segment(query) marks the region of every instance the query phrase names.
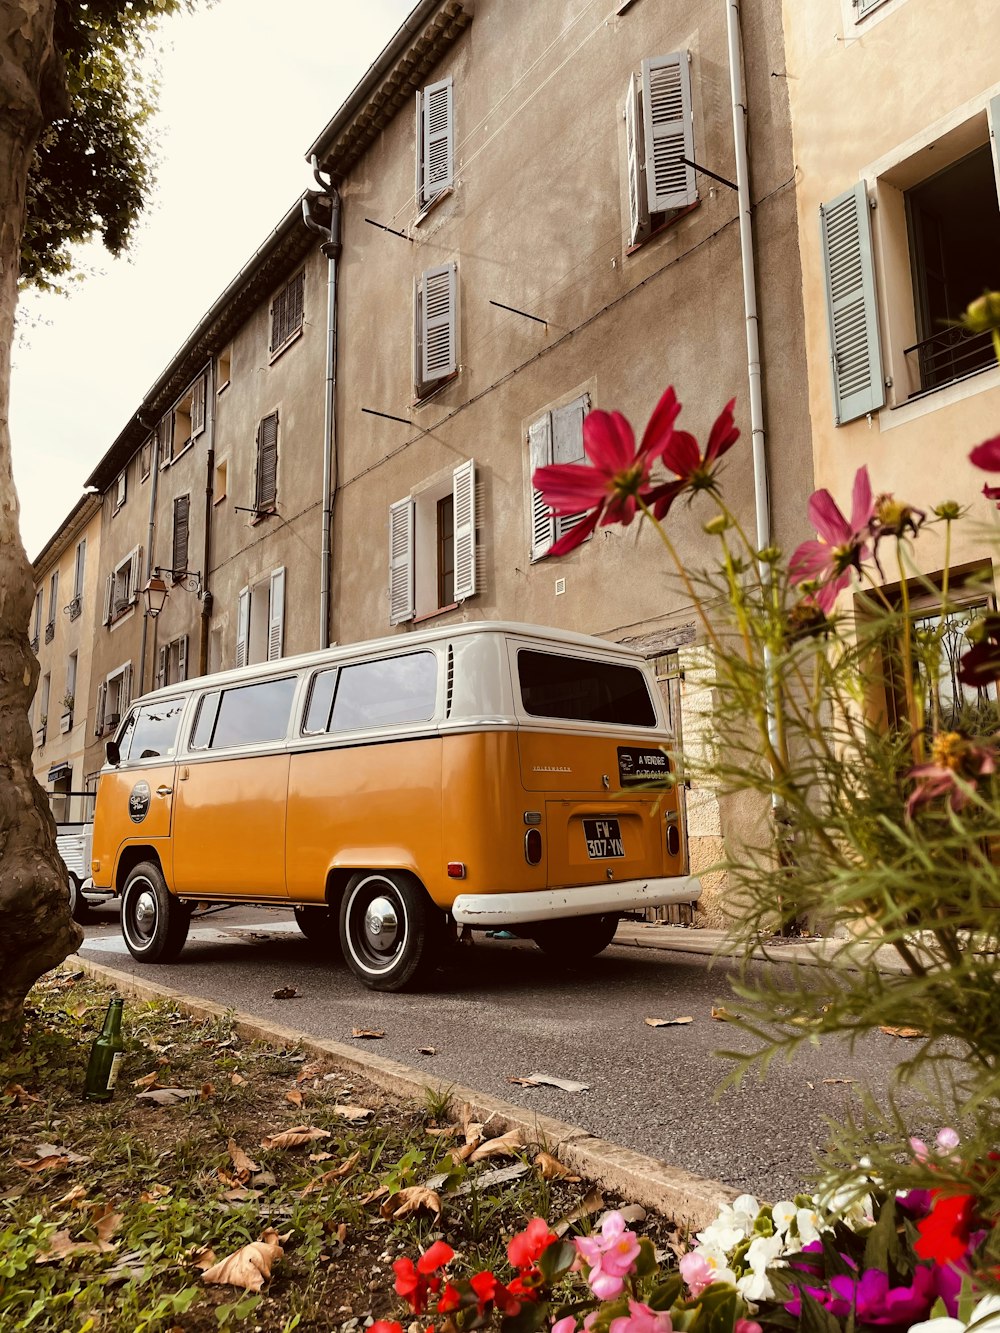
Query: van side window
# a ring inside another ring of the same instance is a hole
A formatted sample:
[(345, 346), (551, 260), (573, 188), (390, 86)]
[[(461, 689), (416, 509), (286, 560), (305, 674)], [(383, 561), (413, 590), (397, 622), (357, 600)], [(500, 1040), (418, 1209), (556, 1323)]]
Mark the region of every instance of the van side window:
[(520, 650), (516, 656), (523, 708), (533, 716), (649, 727), (656, 726), (656, 717), (644, 674), (637, 668), (596, 660), (525, 650)]
[(304, 734), (320, 734), (329, 730), (331, 713), (337, 674), (337, 669), (318, 672), (313, 678), (303, 728)]
[(142, 706), (139, 710), (135, 720), (127, 753), (127, 761), (131, 763), (171, 756), (175, 753), (179, 726), (184, 704), (184, 699), (174, 699)]
[(217, 717), (221, 691), (216, 690), (208, 693), (201, 698), (199, 702), (189, 744), (191, 749), (207, 749), (211, 743), (212, 735)]
[[(205, 744), (213, 750), (283, 740), (287, 733), (296, 681), (293, 676), (223, 690), (218, 702), (217, 715), (212, 719), (212, 695), (206, 696), (202, 703), (192, 742), (192, 748), (203, 748)], [(206, 743), (205, 734), (210, 726), (209, 737)]]
[(340, 670), (329, 730), (336, 732), (431, 720), (435, 710), (437, 686), (437, 658), (433, 652), (418, 652), (399, 657), (382, 659), (345, 666)]

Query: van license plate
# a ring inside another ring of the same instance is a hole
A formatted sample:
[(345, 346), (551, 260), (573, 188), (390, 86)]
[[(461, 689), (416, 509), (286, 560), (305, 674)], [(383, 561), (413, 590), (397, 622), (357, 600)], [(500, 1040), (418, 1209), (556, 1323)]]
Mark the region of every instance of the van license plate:
[(624, 858), (624, 848), (618, 819), (584, 819), (583, 823), (588, 855), (592, 859)]

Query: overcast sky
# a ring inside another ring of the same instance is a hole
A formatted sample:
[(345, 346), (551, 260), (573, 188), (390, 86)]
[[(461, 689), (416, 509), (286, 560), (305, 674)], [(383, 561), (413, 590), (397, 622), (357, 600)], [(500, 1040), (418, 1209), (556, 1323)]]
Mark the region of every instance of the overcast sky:
[(11, 421), (15, 478), (20, 496), (22, 533), (29, 557), (35, 556), (79, 498), (86, 479), (184, 339), (302, 191), (314, 184), (303, 154), (412, 8), (413, 0), (220, 0), (212, 9), (168, 20), (163, 26), (162, 89), (160, 99), (158, 184), (128, 256), (115, 262), (97, 245), (80, 255), (84, 266), (95, 271), (66, 298), (25, 293), (12, 384)]

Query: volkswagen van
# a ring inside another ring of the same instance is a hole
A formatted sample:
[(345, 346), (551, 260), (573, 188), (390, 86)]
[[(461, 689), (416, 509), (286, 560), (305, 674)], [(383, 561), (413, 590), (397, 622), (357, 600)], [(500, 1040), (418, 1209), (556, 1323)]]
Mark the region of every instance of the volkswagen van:
[(96, 798), (92, 869), (95, 886), (120, 892), (123, 939), (137, 961), (173, 960), (184, 946), (194, 905), (288, 904), (306, 936), (339, 945), (351, 970), (368, 987), (393, 991), (427, 978), (457, 933), (502, 927), (568, 959), (592, 956), (611, 943), (621, 912), (699, 898), (700, 884), (689, 876), (663, 706), (653, 674), (639, 653), (596, 638), (526, 625), (479, 621), (239, 668), (160, 689), (135, 701), (108, 747)]

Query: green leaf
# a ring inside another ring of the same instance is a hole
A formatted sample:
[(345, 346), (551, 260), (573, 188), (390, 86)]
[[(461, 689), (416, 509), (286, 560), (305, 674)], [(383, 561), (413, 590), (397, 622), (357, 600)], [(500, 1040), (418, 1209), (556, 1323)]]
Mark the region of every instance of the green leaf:
[(576, 1249), (570, 1241), (560, 1240), (549, 1245), (543, 1252), (538, 1261), (538, 1267), (548, 1285), (550, 1285), (571, 1267), (576, 1257)]
[(801, 1292), (801, 1312), (799, 1322), (801, 1333), (842, 1333), (841, 1325), (837, 1319), (802, 1287)]
[(865, 1244), (864, 1257), (864, 1269), (875, 1268), (889, 1274), (891, 1264), (895, 1264), (899, 1257), (899, 1246), (896, 1221), (895, 1198), (889, 1195), (883, 1202), (875, 1225), (868, 1233)]
[(637, 1277), (645, 1277), (657, 1271), (657, 1264), (654, 1246), (647, 1237), (642, 1237), (639, 1242), (640, 1252), (635, 1262), (634, 1272)]
[(505, 1316), (501, 1322), (501, 1333), (537, 1333), (546, 1323), (549, 1307), (548, 1302), (524, 1302), (519, 1313), (514, 1316)]
[(666, 1278), (666, 1280), (654, 1286), (648, 1298), (647, 1303), (651, 1308), (657, 1311), (670, 1310), (678, 1300), (684, 1285), (679, 1273), (673, 1273)]

